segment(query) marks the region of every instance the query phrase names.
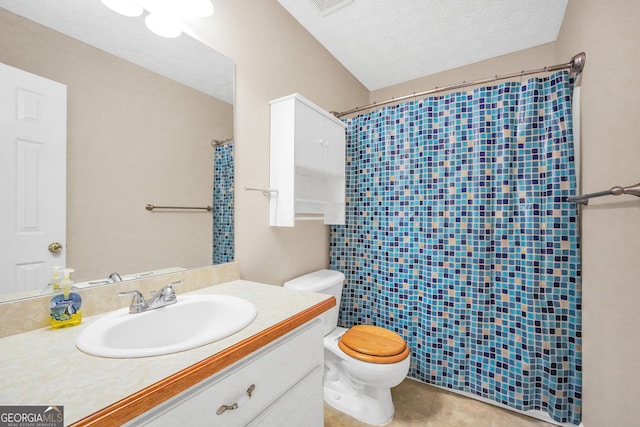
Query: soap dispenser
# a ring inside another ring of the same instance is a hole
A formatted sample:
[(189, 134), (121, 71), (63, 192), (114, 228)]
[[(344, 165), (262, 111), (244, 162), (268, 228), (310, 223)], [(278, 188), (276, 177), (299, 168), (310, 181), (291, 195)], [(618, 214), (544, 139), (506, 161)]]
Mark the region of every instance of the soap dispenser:
[(41, 295), (50, 294), (59, 292), (60, 284), (60, 277), (59, 273), (60, 267), (58, 266), (52, 266), (53, 271), (52, 276), (48, 283), (46, 287), (42, 290)]
[(82, 318), (82, 313), (81, 309), (82, 301), (82, 297), (79, 289), (73, 285), (69, 275), (75, 270), (68, 268), (63, 270), (64, 278), (61, 280), (57, 294), (52, 298), (49, 305), (50, 311), (50, 321), (51, 327), (55, 329), (63, 327), (80, 325)]

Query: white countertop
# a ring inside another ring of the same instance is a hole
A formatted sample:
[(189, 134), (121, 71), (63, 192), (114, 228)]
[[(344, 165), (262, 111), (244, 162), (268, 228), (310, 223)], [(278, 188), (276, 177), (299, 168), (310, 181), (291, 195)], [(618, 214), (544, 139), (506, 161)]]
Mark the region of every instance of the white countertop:
[(257, 310), (257, 317), (248, 327), (227, 338), (195, 349), (167, 355), (132, 359), (111, 359), (92, 356), (79, 351), (75, 346), (75, 336), (88, 325), (104, 315), (86, 317), (80, 326), (60, 329), (44, 328), (0, 339), (0, 376), (2, 383), (0, 394), (0, 405), (39, 405), (64, 406), (65, 425), (75, 422), (118, 401), (248, 338), (252, 337), (281, 322), (331, 297), (327, 295), (312, 293), (242, 280), (238, 280), (201, 289), (188, 294), (222, 294), (238, 296), (254, 303)]

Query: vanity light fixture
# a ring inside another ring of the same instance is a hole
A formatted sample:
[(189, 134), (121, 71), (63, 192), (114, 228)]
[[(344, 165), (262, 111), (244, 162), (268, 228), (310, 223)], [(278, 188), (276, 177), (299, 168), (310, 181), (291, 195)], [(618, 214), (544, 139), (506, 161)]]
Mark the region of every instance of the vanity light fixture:
[(101, 0), (102, 3), (110, 9), (122, 15), (132, 17), (137, 17), (142, 15), (146, 10), (148, 14), (145, 19), (146, 26), (154, 33), (160, 36), (168, 38), (174, 38), (182, 34), (182, 18), (199, 17), (206, 17), (212, 15), (214, 10), (213, 6), (210, 0)]

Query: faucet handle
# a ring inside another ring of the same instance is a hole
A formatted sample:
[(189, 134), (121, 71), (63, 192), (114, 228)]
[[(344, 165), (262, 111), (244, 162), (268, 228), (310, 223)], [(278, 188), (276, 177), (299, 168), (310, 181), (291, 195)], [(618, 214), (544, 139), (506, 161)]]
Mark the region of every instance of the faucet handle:
[(165, 289), (167, 288), (173, 291), (173, 285), (176, 285), (181, 284), (185, 281), (182, 279), (177, 281), (171, 282), (167, 285), (166, 285)]
[(160, 292), (162, 293), (163, 299), (167, 302), (172, 301), (176, 299), (176, 295), (174, 289), (173, 290), (173, 285), (181, 284), (185, 280), (177, 280), (179, 281), (171, 282), (164, 287)]
[(133, 290), (129, 291), (124, 291), (118, 292), (118, 296), (124, 296), (130, 294), (134, 294), (129, 308), (129, 313), (139, 313), (145, 311), (147, 307), (147, 304), (142, 294), (137, 290)]

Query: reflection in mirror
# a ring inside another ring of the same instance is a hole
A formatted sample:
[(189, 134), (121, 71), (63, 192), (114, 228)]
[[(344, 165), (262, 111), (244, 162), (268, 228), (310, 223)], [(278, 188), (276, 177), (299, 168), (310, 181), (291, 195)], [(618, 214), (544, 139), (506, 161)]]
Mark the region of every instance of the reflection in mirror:
[[(215, 148), (210, 141), (230, 138), (233, 134), (233, 62), (186, 35), (173, 39), (163, 39), (149, 32), (141, 21), (126, 22), (114, 21), (122, 18), (103, 7), (99, 0), (75, 1), (69, 0), (20, 2), (0, 0), (0, 62), (66, 85), (67, 90), (66, 219), (66, 241), (62, 241), (64, 265), (75, 269), (75, 282), (101, 282), (115, 271), (125, 278), (211, 265), (215, 257), (214, 247), (220, 248), (218, 260), (225, 262), (233, 258), (233, 142)], [(208, 206), (220, 210), (223, 222), (216, 224), (210, 212), (181, 210), (147, 211), (144, 206), (148, 204), (173, 206)], [(101, 41), (79, 40), (82, 34), (65, 35), (63, 27), (71, 23), (72, 31), (98, 34)], [(44, 288), (51, 272), (44, 268), (34, 280)], [(15, 204), (5, 204), (0, 212), (3, 222)], [(205, 63), (204, 76), (192, 72)], [(46, 164), (44, 168), (57, 168), (65, 165)], [(129, 45), (138, 50), (132, 53), (123, 48)], [(214, 171), (218, 182), (213, 187)], [(105, 52), (115, 50), (118, 56)], [(3, 295), (2, 300), (14, 297)], [(218, 157), (217, 149), (224, 150)], [(221, 240), (216, 239), (221, 229)]]
[(213, 220), (213, 264), (219, 264), (229, 262), (234, 259), (234, 181), (235, 172), (234, 151), (234, 143), (232, 137), (224, 140), (213, 140), (211, 145), (215, 147), (214, 168)]

